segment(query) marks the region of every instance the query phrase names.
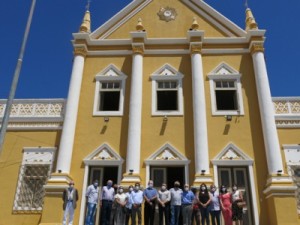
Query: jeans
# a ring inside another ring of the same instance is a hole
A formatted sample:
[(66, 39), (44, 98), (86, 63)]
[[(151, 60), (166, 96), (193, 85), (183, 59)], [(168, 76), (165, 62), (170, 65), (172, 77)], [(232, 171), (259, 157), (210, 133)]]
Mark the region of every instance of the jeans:
[(213, 225), (220, 225), (220, 213), (221, 211), (219, 210), (217, 211), (210, 211), (211, 218), (212, 224)]
[(70, 201), (68, 202), (67, 203), (66, 208), (64, 212), (63, 221), (63, 225), (66, 225), (67, 223), (67, 218), (69, 215), (69, 223), (67, 224), (71, 225), (73, 224), (74, 212), (73, 203), (74, 202)]
[(174, 225), (179, 225), (179, 218), (181, 207), (180, 205), (171, 205), (171, 223), (169, 224)]
[(85, 225), (94, 225), (94, 218), (97, 205), (98, 204), (88, 203), (87, 208), (86, 222)]
[(113, 203), (112, 201), (104, 200), (102, 200), (101, 215), (101, 221), (102, 225), (109, 225), (110, 223), (112, 207), (112, 203)]

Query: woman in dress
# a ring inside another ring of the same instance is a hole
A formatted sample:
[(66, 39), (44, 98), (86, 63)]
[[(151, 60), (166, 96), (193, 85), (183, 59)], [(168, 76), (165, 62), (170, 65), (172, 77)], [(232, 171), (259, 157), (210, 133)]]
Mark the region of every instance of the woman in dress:
[(207, 187), (203, 182), (200, 186), (199, 197), (198, 196), (200, 209), (201, 217), (201, 221), (202, 225), (205, 225), (205, 220), (207, 225), (210, 225), (209, 214), (209, 205), (211, 201), (210, 195), (209, 195)]
[(224, 185), (222, 185), (220, 191), (220, 196), (219, 194), (220, 200), (221, 209), (224, 220), (225, 225), (232, 225), (232, 213), (231, 206), (232, 204), (231, 199), (231, 195), (227, 190), (226, 186)]
[(127, 196), (124, 192), (124, 190), (122, 186), (121, 185), (118, 189), (118, 193), (115, 196), (116, 211), (115, 214), (114, 225), (124, 225), (125, 223), (126, 215), (126, 211), (125, 207), (127, 202)]
[(238, 188), (236, 184), (235, 183), (232, 187), (232, 195), (231, 193), (232, 201), (232, 217), (233, 225), (243, 225), (243, 207), (238, 205), (239, 202), (243, 202), (243, 197), (242, 192), (238, 190)]

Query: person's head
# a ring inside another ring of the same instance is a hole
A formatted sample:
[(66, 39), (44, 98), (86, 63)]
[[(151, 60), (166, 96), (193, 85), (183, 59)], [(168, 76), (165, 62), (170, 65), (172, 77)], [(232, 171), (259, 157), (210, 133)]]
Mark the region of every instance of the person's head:
[(122, 194), (124, 191), (124, 190), (123, 186), (119, 186), (118, 189), (118, 193)]
[(130, 191), (128, 192), (132, 192), (133, 190), (133, 185), (130, 185), (128, 190)]
[(227, 189), (226, 185), (222, 184), (224, 185), (221, 185), (220, 193), (221, 192), (223, 194), (227, 193)]
[(136, 191), (140, 190), (140, 183), (135, 183), (135, 189)]
[(108, 188), (112, 187), (113, 183), (113, 181), (112, 180), (108, 180), (107, 182), (107, 186)]
[(72, 188), (73, 188), (75, 184), (73, 180), (72, 179), (69, 183), (69, 187)]
[(189, 184), (185, 184), (184, 186), (184, 190), (185, 192), (189, 191)]
[(192, 186), (191, 191), (192, 191), (195, 196), (197, 192), (197, 188), (193, 187)]
[(233, 184), (232, 189), (232, 191), (234, 191), (238, 190), (238, 186), (235, 184)]
[(208, 191), (207, 187), (205, 183), (202, 183), (200, 186), (200, 193), (204, 193), (207, 194), (208, 192)]
[(94, 180), (93, 183), (93, 184), (96, 188), (99, 184), (98, 180)]
[(113, 187), (115, 192), (119, 191), (118, 190), (118, 187), (120, 187), (116, 184), (114, 184)]
[(213, 194), (216, 190), (216, 187), (213, 183), (210, 187), (210, 190)]
[(148, 186), (149, 188), (153, 188), (153, 181), (151, 180), (148, 181)]
[(174, 183), (174, 187), (177, 188), (181, 187), (180, 186), (180, 182), (179, 181), (175, 181)]
[(164, 182), (161, 186), (161, 190), (164, 191), (167, 189), (167, 186)]

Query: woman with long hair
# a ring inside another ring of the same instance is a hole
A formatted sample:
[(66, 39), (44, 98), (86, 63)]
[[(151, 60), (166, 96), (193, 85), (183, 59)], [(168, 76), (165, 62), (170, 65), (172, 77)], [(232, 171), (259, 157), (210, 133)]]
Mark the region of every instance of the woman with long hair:
[(220, 202), (222, 214), (224, 219), (225, 225), (232, 225), (232, 215), (231, 204), (232, 206), (231, 198), (231, 194), (227, 191), (227, 187), (224, 185), (222, 185), (220, 191), (220, 196), (219, 194), (220, 200)]
[(232, 201), (232, 217), (233, 225), (243, 225), (243, 207), (239, 206), (238, 204), (239, 202), (243, 202), (243, 197), (242, 192), (238, 190), (238, 188), (236, 184), (235, 183), (232, 187), (232, 195), (231, 193)]
[(201, 221), (202, 225), (205, 225), (205, 221), (206, 221), (206, 225), (210, 225), (209, 214), (209, 205), (211, 201), (211, 198), (208, 191), (206, 184), (202, 183), (200, 186), (199, 197), (198, 196), (200, 209), (201, 217)]

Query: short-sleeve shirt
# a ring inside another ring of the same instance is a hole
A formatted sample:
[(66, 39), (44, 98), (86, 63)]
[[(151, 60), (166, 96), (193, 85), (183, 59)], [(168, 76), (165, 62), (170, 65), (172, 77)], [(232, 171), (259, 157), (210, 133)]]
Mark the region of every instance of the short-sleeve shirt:
[(209, 193), (211, 197), (210, 207), (210, 211), (219, 211), (220, 209), (220, 202), (219, 193), (215, 191), (214, 193), (211, 192)]
[(140, 189), (139, 191), (135, 192), (137, 191), (132, 191), (131, 195), (132, 199), (132, 203), (135, 204), (142, 204), (143, 202), (143, 193)]
[(126, 201), (127, 197), (128, 196), (124, 193), (120, 194), (119, 193), (114, 196), (115, 199), (119, 199), (120, 202), (123, 203)]
[(170, 190), (171, 196), (171, 205), (175, 206), (176, 204), (177, 206), (181, 205), (182, 193), (183, 193), (182, 189), (178, 188), (177, 191), (175, 188), (171, 188)]
[(112, 187), (108, 188), (107, 186), (104, 186), (102, 190), (101, 199), (101, 200), (105, 200), (112, 201), (114, 200), (114, 193), (115, 195), (114, 188)]
[(99, 194), (99, 187), (94, 188), (96, 187), (93, 185), (89, 185), (91, 186), (88, 186), (86, 193), (86, 197), (88, 197), (88, 203), (95, 204), (99, 203), (98, 202)]
[(192, 204), (195, 197), (193, 192), (191, 191), (184, 191), (182, 194), (182, 205), (188, 205)]
[(171, 199), (170, 191), (167, 190), (163, 191), (159, 190), (158, 193), (158, 199), (163, 202), (169, 202)]
[(154, 188), (149, 188), (149, 187), (145, 189), (144, 192), (144, 196), (146, 196), (149, 200), (156, 196), (157, 196), (157, 190)]

